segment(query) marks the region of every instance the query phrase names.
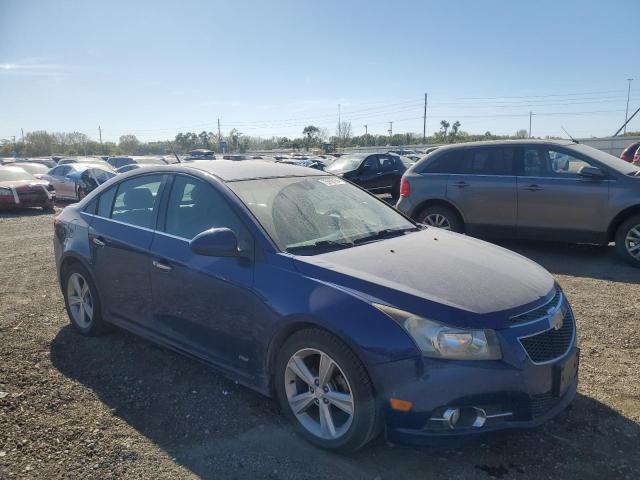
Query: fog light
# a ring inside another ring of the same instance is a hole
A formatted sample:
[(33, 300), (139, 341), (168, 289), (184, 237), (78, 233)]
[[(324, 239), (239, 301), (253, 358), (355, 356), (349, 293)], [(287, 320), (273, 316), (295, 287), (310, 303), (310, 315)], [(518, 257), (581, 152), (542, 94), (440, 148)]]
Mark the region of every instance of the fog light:
[(460, 417), (460, 410), (457, 408), (448, 408), (443, 414), (442, 419), (452, 430), (455, 426), (458, 421)]

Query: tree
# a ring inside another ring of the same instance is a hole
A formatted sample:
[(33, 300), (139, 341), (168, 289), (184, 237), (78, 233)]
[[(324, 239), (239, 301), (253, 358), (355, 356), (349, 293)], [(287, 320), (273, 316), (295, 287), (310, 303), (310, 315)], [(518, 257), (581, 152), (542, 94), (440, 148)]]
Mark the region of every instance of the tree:
[(450, 138), (450, 143), (454, 143), (460, 127), (462, 125), (461, 124), (457, 119), (451, 127)]
[(440, 123), (441, 126), (440, 133), (443, 142), (445, 141), (447, 137), (447, 133), (450, 126), (449, 122), (443, 119)]
[(124, 135), (119, 137), (119, 145), (118, 143), (119, 148), (123, 154), (137, 154), (140, 146), (140, 142), (135, 135)]
[(336, 132), (337, 142), (339, 146), (348, 146), (352, 137), (352, 131), (351, 122), (342, 121), (337, 124)]
[(320, 130), (318, 127), (311, 125), (304, 127), (302, 133), (306, 136), (305, 141), (305, 145), (308, 150), (311, 147), (320, 143), (319, 134), (320, 136)]
[(523, 139), (528, 138), (528, 131), (525, 129), (520, 129), (515, 133), (515, 137), (521, 139)]

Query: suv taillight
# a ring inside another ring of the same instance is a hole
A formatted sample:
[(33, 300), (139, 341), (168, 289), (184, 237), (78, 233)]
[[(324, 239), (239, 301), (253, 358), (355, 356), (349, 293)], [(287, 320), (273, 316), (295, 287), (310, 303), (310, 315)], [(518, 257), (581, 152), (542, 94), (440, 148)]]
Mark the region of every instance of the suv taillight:
[(410, 193), (410, 186), (409, 182), (406, 178), (402, 177), (401, 179), (400, 188), (400, 196), (403, 197), (409, 197)]

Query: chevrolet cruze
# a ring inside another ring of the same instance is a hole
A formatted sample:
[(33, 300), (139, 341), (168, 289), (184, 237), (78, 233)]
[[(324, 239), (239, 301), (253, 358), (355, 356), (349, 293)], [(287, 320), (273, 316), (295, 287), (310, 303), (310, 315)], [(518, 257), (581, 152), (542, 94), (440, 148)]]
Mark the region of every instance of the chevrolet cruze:
[(563, 410), (576, 394), (578, 358), (575, 318), (561, 289), (544, 269), (519, 255), (493, 245), (441, 229), (417, 225), (374, 196), (336, 176), (303, 167), (255, 161), (236, 162), (221, 160), (177, 165), (144, 167), (112, 179), (55, 218), (55, 256), (64, 300), (73, 326), (83, 335), (96, 335), (115, 325), (197, 359), (262, 394), (274, 396), (304, 437), (318, 446), (334, 450), (356, 450), (381, 433), (394, 443), (435, 444), (501, 429), (537, 426)]

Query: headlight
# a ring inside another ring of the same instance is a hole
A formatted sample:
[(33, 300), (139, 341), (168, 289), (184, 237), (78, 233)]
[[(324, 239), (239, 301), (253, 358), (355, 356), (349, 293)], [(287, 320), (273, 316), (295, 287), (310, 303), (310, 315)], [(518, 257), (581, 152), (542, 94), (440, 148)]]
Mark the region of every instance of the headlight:
[(461, 360), (496, 360), (502, 357), (499, 342), (494, 331), (490, 329), (468, 329), (452, 327), (381, 304), (372, 305), (400, 324), (410, 335), (426, 357)]

